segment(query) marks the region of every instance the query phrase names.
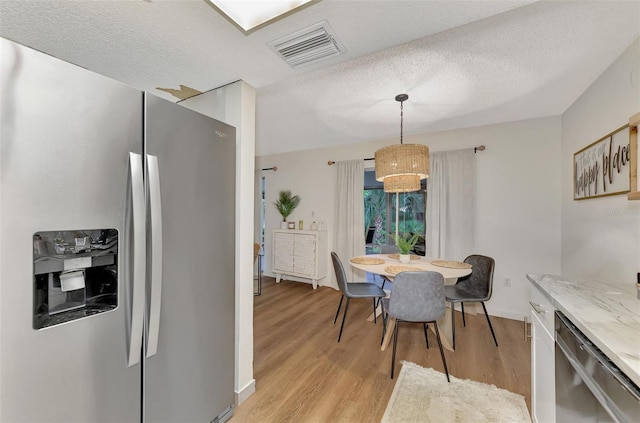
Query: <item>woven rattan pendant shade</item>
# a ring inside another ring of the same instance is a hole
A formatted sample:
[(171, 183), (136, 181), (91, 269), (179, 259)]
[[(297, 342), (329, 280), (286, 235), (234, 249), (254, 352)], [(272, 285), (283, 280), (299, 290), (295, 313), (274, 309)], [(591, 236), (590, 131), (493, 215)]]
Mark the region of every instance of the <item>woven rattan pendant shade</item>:
[(400, 175), (396, 176), (390, 176), (385, 178), (383, 182), (385, 192), (410, 192), (419, 191), (421, 188), (421, 181), (419, 175)]
[(375, 152), (375, 162), (376, 180), (384, 182), (384, 192), (409, 192), (421, 190), (420, 180), (429, 177), (429, 151), (427, 146), (418, 144), (403, 144), (403, 102), (408, 99), (408, 94), (400, 94), (395, 97), (395, 100), (400, 102), (401, 108), (400, 145), (391, 145), (380, 149)]
[(418, 175), (420, 179), (425, 179), (429, 174), (429, 151), (427, 146), (418, 144), (401, 144), (397, 145), (391, 145), (380, 149), (375, 152), (375, 159), (376, 181), (384, 181), (386, 177), (405, 175)]

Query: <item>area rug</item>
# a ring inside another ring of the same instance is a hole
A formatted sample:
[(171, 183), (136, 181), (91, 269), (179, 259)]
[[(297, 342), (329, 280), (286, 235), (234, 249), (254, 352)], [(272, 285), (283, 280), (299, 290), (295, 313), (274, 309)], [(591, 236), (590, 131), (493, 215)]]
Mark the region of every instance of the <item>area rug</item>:
[(449, 422), (462, 423), (466, 422), (475, 423), (487, 422), (496, 423), (501, 422), (510, 423), (531, 422), (524, 397), (495, 386), (469, 380), (458, 379), (450, 375), (451, 382), (447, 383), (445, 374), (429, 368), (424, 368), (412, 362), (403, 361), (401, 371), (382, 419), (382, 423), (393, 423), (430, 422), (445, 423)]

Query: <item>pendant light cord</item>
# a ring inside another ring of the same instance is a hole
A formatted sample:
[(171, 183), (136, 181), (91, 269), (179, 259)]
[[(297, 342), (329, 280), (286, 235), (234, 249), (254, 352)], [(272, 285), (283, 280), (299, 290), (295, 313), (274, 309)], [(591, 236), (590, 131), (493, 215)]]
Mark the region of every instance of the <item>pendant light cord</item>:
[(401, 136), (400, 141), (402, 145), (403, 143), (403, 101), (400, 101), (401, 107)]
[(407, 94), (398, 94), (395, 98), (396, 101), (400, 102), (401, 114), (401, 132), (400, 143), (403, 144), (403, 102), (407, 100), (409, 98)]

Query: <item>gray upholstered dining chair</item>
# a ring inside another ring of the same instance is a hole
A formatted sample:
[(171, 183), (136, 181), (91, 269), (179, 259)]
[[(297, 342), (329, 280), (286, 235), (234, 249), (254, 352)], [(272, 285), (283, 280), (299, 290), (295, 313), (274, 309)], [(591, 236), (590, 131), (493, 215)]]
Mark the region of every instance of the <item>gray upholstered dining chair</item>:
[(392, 359), (391, 364), (391, 379), (394, 375), (395, 361), (399, 322), (407, 322), (422, 323), (428, 349), (427, 324), (433, 323), (447, 379), (449, 383), (449, 375), (443, 348), (437, 323), (445, 314), (445, 306), (444, 279), (441, 273), (430, 271), (421, 271), (419, 272), (401, 272), (393, 280), (394, 287), (390, 297), (382, 299), (383, 307), (383, 312), (386, 311), (385, 324), (390, 316), (395, 318)]
[(377, 323), (376, 312), (377, 301), (386, 295), (384, 291), (377, 285), (373, 283), (364, 283), (347, 282), (346, 275), (341, 261), (335, 252), (331, 252), (332, 261), (338, 285), (342, 295), (336, 313), (334, 320), (334, 326), (336, 322), (344, 298), (347, 298), (338, 338), (338, 342), (340, 342), (346, 317), (351, 299), (367, 298), (371, 298), (373, 302), (374, 322)]
[[(383, 244), (380, 246), (380, 250), (381, 254), (395, 254), (399, 253), (399, 250), (397, 246), (392, 244)], [(382, 280), (382, 285), (380, 286), (384, 289), (386, 282), (388, 282), (393, 283), (390, 279), (383, 275), (380, 275)]]
[(472, 265), (472, 274), (459, 279), (456, 284), (447, 286), (445, 288), (446, 301), (451, 303), (452, 331), (452, 346), (455, 351), (455, 320), (454, 303), (460, 303), (463, 320), (463, 325), (466, 326), (464, 307), (464, 302), (481, 302), (496, 348), (498, 345), (496, 338), (484, 301), (488, 301), (492, 295), (492, 286), (495, 263), (493, 258), (481, 255), (470, 255), (463, 261)]

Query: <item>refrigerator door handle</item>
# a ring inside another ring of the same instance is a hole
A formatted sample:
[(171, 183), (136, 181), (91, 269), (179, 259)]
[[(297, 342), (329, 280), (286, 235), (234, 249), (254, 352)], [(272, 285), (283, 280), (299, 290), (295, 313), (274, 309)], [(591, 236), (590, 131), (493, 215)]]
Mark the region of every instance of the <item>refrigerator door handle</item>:
[(131, 181), (131, 201), (133, 218), (132, 239), (132, 259), (131, 305), (128, 360), (128, 366), (130, 367), (140, 362), (141, 354), (144, 318), (145, 293), (144, 289), (146, 276), (146, 227), (145, 222), (146, 218), (142, 155), (130, 152), (129, 160)]
[(146, 354), (147, 358), (151, 357), (157, 353), (161, 305), (162, 275), (162, 269), (163, 257), (161, 195), (159, 173), (158, 160), (156, 156), (151, 155), (147, 155), (147, 159), (150, 217), (151, 249), (151, 281), (150, 304), (149, 309)]

